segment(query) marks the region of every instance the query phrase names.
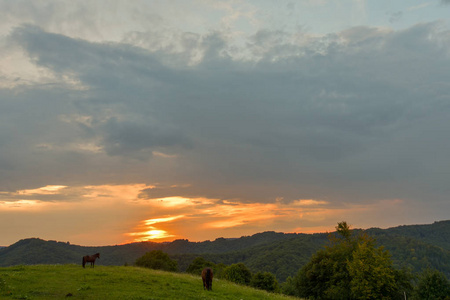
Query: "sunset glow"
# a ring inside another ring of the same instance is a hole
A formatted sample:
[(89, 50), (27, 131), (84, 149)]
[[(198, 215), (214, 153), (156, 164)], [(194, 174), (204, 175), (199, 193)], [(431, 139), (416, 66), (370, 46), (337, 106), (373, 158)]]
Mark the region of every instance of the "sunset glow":
[(31, 209), (39, 207), (42, 203), (40, 201), (34, 200), (19, 200), (10, 202), (4, 201), (0, 202), (0, 210), (15, 209)]
[(136, 236), (136, 238), (132, 241), (134, 242), (138, 242), (154, 240), (158, 241), (165, 240), (165, 239), (173, 237), (174, 236), (167, 233), (167, 232), (163, 230), (153, 229), (148, 231), (137, 233), (131, 233), (128, 235), (132, 236)]
[[(387, 209), (394, 209), (405, 202), (400, 199), (385, 200), (369, 205), (356, 205), (350, 204), (335, 208), (329, 201), (310, 199), (299, 199), (288, 202), (276, 198), (272, 203), (243, 203), (236, 201), (202, 198), (192, 198), (179, 196), (151, 199), (141, 198), (144, 190), (153, 190), (155, 186), (144, 184), (132, 184), (130, 185), (94, 185), (75, 187), (49, 185), (37, 189), (0, 194), (0, 198), (9, 200), (0, 202), (0, 211), (22, 213), (33, 211), (44, 214), (58, 211), (62, 215), (69, 214), (73, 217), (91, 215), (91, 210), (86, 210), (87, 201), (92, 211), (94, 225), (100, 219), (114, 226), (119, 231), (108, 233), (120, 236), (116, 243), (148, 241), (170, 241), (174, 239), (185, 238), (197, 241), (215, 238), (219, 236), (228, 237), (236, 237), (237, 232), (247, 234), (279, 228), (283, 232), (296, 232), (313, 233), (333, 230), (336, 218), (344, 218), (348, 220), (363, 220), (364, 216), (371, 215), (375, 218)], [(36, 199), (26, 200), (17, 197), (31, 195), (36, 198), (52, 196), (52, 203)], [(170, 188), (178, 188), (177, 184)], [(72, 230), (79, 230), (75, 226)], [(147, 216), (139, 221), (137, 219)], [(59, 197), (60, 201), (54, 201)], [(329, 224), (324, 226), (324, 222)]]

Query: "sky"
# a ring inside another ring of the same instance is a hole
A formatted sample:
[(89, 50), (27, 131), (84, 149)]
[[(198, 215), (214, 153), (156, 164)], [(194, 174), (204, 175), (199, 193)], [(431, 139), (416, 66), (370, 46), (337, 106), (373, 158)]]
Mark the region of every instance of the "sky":
[(209, 1), (84, 0), (80, 1), (0, 0), (0, 245), (10, 245), (21, 239), (33, 237), (82, 245), (111, 245), (143, 241), (171, 241), (177, 239), (199, 241), (246, 236), (265, 231), (308, 233), (332, 231), (338, 222), (346, 221), (355, 228), (388, 227), (412, 224), (427, 224), (450, 218), (450, 1), (388, 0)]

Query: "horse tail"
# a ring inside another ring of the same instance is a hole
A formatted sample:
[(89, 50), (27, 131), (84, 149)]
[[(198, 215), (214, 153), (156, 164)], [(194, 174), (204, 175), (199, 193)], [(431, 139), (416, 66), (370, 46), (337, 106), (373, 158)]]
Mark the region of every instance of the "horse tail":
[(209, 290), (212, 290), (212, 286), (213, 274), (212, 269), (208, 268), (207, 271), (207, 280), (209, 284)]
[(83, 257), (82, 260), (82, 265), (84, 269), (85, 267), (85, 262), (86, 264), (85, 257)]
[(213, 274), (211, 268), (205, 268), (202, 272), (202, 277), (204, 285), (204, 289), (208, 290), (212, 290), (212, 284)]

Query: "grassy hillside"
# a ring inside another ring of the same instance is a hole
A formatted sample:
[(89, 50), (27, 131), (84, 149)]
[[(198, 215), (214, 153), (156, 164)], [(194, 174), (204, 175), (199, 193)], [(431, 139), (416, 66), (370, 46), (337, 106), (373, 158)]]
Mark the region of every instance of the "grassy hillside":
[(84, 269), (78, 265), (36, 265), (34, 266), (19, 266), (0, 268), (0, 299), (7, 299), (143, 299), (256, 299), (295, 299), (285, 296), (267, 293), (267, 292), (233, 284), (227, 281), (214, 279), (212, 291), (204, 291), (200, 277), (183, 274), (166, 272), (134, 267), (100, 266)]

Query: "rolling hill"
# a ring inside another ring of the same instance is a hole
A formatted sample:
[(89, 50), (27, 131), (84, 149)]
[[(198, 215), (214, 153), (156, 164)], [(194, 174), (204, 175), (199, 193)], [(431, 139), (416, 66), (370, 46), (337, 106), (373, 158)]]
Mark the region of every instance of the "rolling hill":
[(224, 280), (214, 279), (212, 291), (204, 291), (200, 277), (186, 274), (173, 273), (135, 267), (113, 266), (101, 266), (83, 269), (76, 265), (71, 264), (67, 265), (51, 265), (19, 266), (0, 268), (0, 299), (69, 299), (73, 298), (81, 299), (221, 299), (299, 299), (234, 284)]
[[(326, 244), (328, 234), (290, 234), (271, 232), (265, 232), (234, 239), (219, 238), (213, 241), (193, 242), (186, 240), (178, 240), (168, 243), (141, 242), (115, 246), (87, 247), (69, 244), (65, 242), (47, 241), (35, 238), (21, 240), (11, 246), (0, 249), (0, 266), (28, 265), (41, 264), (81, 264), (81, 257), (85, 255), (100, 252), (101, 256), (98, 265), (131, 265), (138, 258), (147, 252), (154, 250), (162, 250), (178, 261), (180, 271), (185, 271), (194, 258), (201, 256), (216, 263), (230, 264), (239, 262), (243, 262), (252, 272), (267, 271), (274, 274), (281, 283), (289, 276), (294, 276), (303, 265), (310, 259), (311, 255)], [(417, 272), (429, 268), (437, 269), (450, 277), (450, 221), (440, 221), (432, 224), (403, 226), (385, 229), (372, 228), (365, 231), (376, 239), (378, 244), (384, 246), (391, 254), (396, 267), (405, 267)]]

